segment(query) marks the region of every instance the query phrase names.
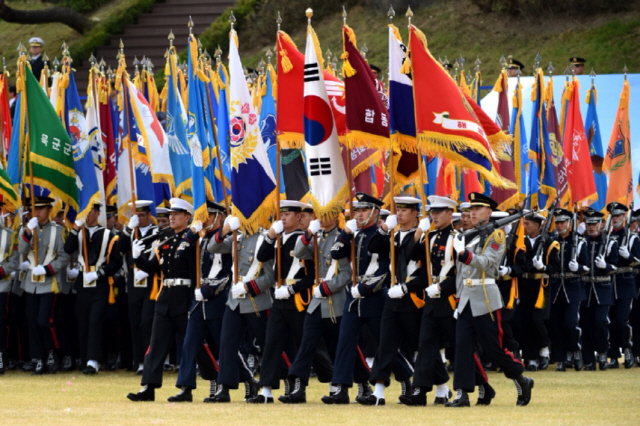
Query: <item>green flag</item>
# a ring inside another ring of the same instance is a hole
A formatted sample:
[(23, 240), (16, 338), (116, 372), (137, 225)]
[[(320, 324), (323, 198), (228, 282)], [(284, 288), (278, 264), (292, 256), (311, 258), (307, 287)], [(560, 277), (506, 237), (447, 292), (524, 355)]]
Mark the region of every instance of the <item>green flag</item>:
[(20, 200), (6, 171), (1, 161), (0, 162), (0, 194), (2, 197), (2, 201), (8, 205), (13, 207), (18, 208), (21, 204)]
[[(31, 161), (33, 172), (33, 183), (51, 191), (52, 197), (58, 198), (77, 212), (78, 206), (78, 188), (76, 184), (76, 174), (74, 169), (73, 144), (47, 96), (29, 68), (25, 66), (27, 107), (28, 113), (28, 129), (30, 148), (26, 162)], [(30, 183), (30, 170), (28, 165), (25, 170), (25, 183)]]

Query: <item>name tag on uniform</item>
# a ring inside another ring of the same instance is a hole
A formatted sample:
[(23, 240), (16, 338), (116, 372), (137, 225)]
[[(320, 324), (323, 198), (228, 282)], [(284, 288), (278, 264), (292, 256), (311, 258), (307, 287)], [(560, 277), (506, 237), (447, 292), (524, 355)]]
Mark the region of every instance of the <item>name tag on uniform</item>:
[[(86, 278), (86, 274), (83, 274), (83, 288), (95, 288), (97, 285), (97, 279), (89, 283), (87, 283)], [(90, 266), (90, 272), (95, 272), (95, 266)]]

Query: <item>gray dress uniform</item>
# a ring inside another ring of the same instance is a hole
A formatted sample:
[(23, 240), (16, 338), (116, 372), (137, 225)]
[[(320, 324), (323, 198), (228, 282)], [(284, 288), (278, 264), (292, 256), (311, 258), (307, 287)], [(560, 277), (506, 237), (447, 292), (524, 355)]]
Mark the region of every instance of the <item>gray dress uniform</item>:
[[(58, 348), (57, 330), (54, 323), (56, 306), (59, 289), (56, 275), (62, 270), (66, 268), (69, 262), (69, 255), (64, 251), (63, 228), (50, 221), (43, 226), (39, 225), (34, 229), (32, 235), (28, 235), (24, 232), (24, 228), (21, 230), (18, 249), (20, 254), (26, 255), (30, 265), (21, 283), (21, 287), (26, 294), (26, 308), (31, 358), (37, 360), (43, 360), (48, 353), (48, 364), (53, 366), (53, 350)], [(42, 265), (46, 271), (45, 275), (38, 277), (34, 276), (32, 272), (37, 265)], [(34, 238), (37, 238), (37, 254), (33, 252), (34, 244)]]
[[(273, 270), (273, 260), (263, 263), (257, 261), (257, 255), (260, 244), (264, 241), (264, 234), (258, 233), (249, 236), (238, 232), (237, 252), (238, 272), (239, 277), (234, 277), (234, 282), (244, 282), (248, 293), (238, 298), (234, 297), (230, 290), (223, 317), (220, 350), (218, 384), (216, 398), (220, 398), (219, 403), (228, 401), (228, 389), (237, 389), (240, 379), (240, 367), (237, 353), (245, 331), (249, 327), (253, 332), (258, 346), (264, 347), (267, 319), (267, 309), (271, 308), (272, 302), (270, 290), (275, 282)], [(209, 252), (225, 254), (232, 253), (233, 240), (233, 232), (223, 237), (220, 229), (211, 240), (207, 248)]]
[(0, 230), (0, 374), (4, 373), (4, 364), (3, 353), (7, 349), (9, 318), (9, 300), (12, 284), (12, 273), (18, 270), (19, 256), (17, 246), (13, 240), (14, 233), (11, 229), (2, 227)]

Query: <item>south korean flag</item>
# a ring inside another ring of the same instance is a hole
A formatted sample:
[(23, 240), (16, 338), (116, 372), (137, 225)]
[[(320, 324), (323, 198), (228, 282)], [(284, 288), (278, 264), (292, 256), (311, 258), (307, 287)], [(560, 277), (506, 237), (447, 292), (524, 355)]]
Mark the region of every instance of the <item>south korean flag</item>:
[(322, 217), (335, 216), (340, 210), (345, 201), (347, 190), (347, 183), (346, 174), (341, 154), (341, 149), (331, 107), (327, 93), (323, 75), (313, 40), (314, 34), (313, 29), (309, 26), (306, 43), (304, 73), (304, 131), (307, 173), (309, 177), (312, 200), (311, 201), (317, 216)]

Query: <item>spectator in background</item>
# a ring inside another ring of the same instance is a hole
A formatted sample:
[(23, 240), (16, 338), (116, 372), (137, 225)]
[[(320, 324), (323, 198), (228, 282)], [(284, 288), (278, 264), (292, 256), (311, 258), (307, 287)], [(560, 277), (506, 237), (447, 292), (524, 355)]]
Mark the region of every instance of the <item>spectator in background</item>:
[(42, 58), (42, 53), (44, 42), (41, 38), (37, 37), (32, 37), (29, 41), (31, 58), (30, 62), (32, 71), (37, 81), (39, 81), (41, 73), (44, 67), (44, 62)]

